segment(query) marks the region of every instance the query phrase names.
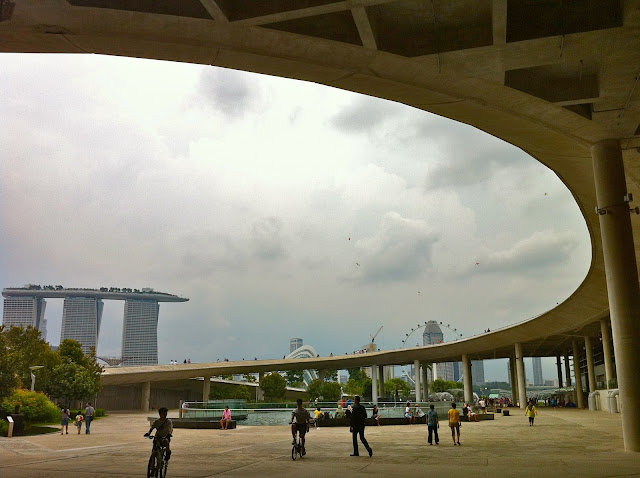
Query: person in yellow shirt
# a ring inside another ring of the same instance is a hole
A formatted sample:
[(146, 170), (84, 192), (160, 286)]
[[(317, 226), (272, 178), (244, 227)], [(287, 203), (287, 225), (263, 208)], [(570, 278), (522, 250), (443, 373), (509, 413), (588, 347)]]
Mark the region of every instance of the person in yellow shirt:
[[(456, 445), (460, 445), (460, 412), (456, 408), (456, 403), (452, 401), (452, 408), (448, 412), (449, 426), (451, 429), (452, 437), (454, 446)], [(456, 433), (457, 435), (457, 441), (456, 438)]]
[(528, 417), (530, 426), (533, 426), (535, 416), (537, 415), (537, 410), (533, 403), (533, 401), (529, 401), (525, 411), (525, 415)]
[(314, 420), (316, 428), (319, 428), (319, 420), (323, 417), (323, 413), (320, 406), (317, 406), (315, 411), (314, 412)]

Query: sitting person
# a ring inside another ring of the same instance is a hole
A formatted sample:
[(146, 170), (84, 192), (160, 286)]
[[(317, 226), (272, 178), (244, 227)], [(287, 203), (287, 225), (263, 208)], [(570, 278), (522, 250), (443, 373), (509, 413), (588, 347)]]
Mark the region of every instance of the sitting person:
[(467, 415), (468, 421), (474, 421), (478, 422), (479, 421), (478, 416), (473, 410), (472, 406), (468, 404), (466, 404), (465, 407), (467, 407), (467, 411), (468, 413)]
[(419, 405), (416, 405), (414, 413), (414, 421), (425, 416), (425, 414), (421, 409)]
[(377, 405), (374, 405), (372, 412), (372, 417), (375, 421), (378, 426), (380, 426), (380, 414)]
[(351, 419), (352, 413), (353, 410), (351, 405), (348, 405), (347, 410), (343, 413), (345, 413), (345, 418), (347, 418)]
[(409, 424), (411, 424), (415, 423), (415, 418), (411, 410), (410, 403), (411, 402), (407, 402), (406, 405), (405, 411), (405, 415), (404, 415), (408, 420)]
[(337, 409), (335, 413), (335, 417), (336, 419), (341, 418), (345, 418), (345, 412), (342, 405), (343, 404), (339, 404)]
[(225, 406), (225, 410), (224, 410), (222, 418), (220, 422), (221, 426), (223, 430), (227, 430), (230, 424), (232, 419), (231, 416), (231, 412), (228, 406)]

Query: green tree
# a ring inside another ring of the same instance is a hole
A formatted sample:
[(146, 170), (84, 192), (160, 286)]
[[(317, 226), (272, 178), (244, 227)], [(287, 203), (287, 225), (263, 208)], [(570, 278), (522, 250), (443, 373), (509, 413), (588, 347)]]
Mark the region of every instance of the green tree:
[(461, 383), (453, 381), (446, 381), (441, 379), (437, 379), (432, 382), (431, 387), (431, 391), (435, 393), (440, 392), (445, 392), (451, 389), (455, 389), (464, 388), (464, 385)]
[(234, 387), (231, 391), (231, 395), (232, 395), (230, 398), (249, 400), (252, 398), (252, 394), (248, 386), (241, 385), (241, 386)]
[(325, 381), (337, 381), (338, 370), (325, 370), (325, 376), (324, 374)]
[(287, 370), (286, 373), (286, 382), (288, 386), (295, 387), (299, 387), (304, 386), (304, 370)]
[(71, 339), (64, 339), (57, 350), (61, 364), (53, 368), (47, 391), (53, 396), (62, 399), (67, 406), (73, 400), (81, 400), (88, 399), (96, 395), (102, 388), (100, 377), (104, 368), (98, 364), (93, 348), (89, 354), (84, 353), (79, 342)]
[(286, 392), (286, 381), (284, 377), (276, 372), (275, 372), (265, 375), (260, 383), (260, 387), (264, 392), (266, 398), (278, 399), (283, 398)]
[(336, 382), (325, 382), (322, 391), (322, 396), (325, 401), (335, 401), (341, 399), (341, 385)]
[(360, 368), (351, 368), (353, 369), (348, 369), (349, 377), (349, 378), (354, 380), (357, 382), (365, 379), (367, 376), (364, 370)]
[(10, 395), (19, 385), (19, 380), (17, 376), (17, 370), (15, 365), (11, 359), (5, 335), (0, 331), (0, 404), (2, 399)]
[(257, 378), (252, 374), (244, 374), (243, 377), (247, 382), (253, 383), (257, 382)]
[(394, 378), (389, 380), (384, 383), (384, 388), (387, 393), (391, 393), (398, 399), (400, 395), (405, 396), (410, 392), (411, 388), (407, 382), (399, 378)]
[(20, 386), (26, 389), (30, 389), (31, 385), (31, 370), (28, 368), (35, 365), (40, 365), (44, 367), (35, 372), (37, 378), (35, 383), (37, 391), (46, 390), (50, 381), (52, 372), (55, 367), (60, 364), (60, 359), (58, 354), (52, 350), (51, 346), (46, 341), (42, 339), (41, 332), (30, 326), (25, 328), (23, 327), (0, 328), (1, 334), (5, 336), (8, 356), (15, 369)]
[(69, 407), (72, 400), (79, 400), (83, 401), (96, 395), (98, 391), (95, 378), (89, 370), (81, 365), (70, 361), (67, 361), (54, 368), (51, 378), (52, 380), (49, 386), (51, 395), (63, 400), (63, 403)]
[(324, 397), (324, 389), (325, 381), (318, 379), (314, 379), (307, 387), (307, 391), (309, 395), (310, 399), (314, 400), (316, 398), (320, 397)]

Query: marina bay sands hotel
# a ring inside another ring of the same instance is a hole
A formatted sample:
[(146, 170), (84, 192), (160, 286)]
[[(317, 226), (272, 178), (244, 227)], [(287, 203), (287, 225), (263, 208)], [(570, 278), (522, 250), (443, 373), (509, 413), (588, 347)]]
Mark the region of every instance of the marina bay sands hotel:
[(45, 311), (47, 298), (64, 298), (61, 333), (60, 340), (73, 339), (81, 343), (84, 352), (88, 353), (93, 346), (96, 351), (102, 322), (103, 300), (124, 300), (124, 314), (122, 338), (122, 353), (123, 365), (149, 365), (158, 363), (157, 330), (159, 311), (159, 302), (184, 302), (189, 300), (175, 295), (155, 291), (149, 288), (138, 289), (103, 287), (99, 289), (67, 288), (60, 286), (50, 286), (28, 285), (22, 288), (4, 288), (2, 294), (4, 298), (3, 326), (32, 326), (42, 332), (42, 336), (46, 339), (46, 326)]

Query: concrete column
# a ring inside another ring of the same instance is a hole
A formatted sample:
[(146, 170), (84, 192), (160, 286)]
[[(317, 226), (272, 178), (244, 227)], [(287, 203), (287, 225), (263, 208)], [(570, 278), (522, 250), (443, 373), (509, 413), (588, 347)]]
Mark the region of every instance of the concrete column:
[(565, 352), (564, 358), (565, 366), (565, 370), (566, 386), (569, 387), (572, 385), (571, 374), (570, 364), (569, 359), (569, 352)]
[(385, 383), (384, 366), (380, 365), (382, 366), (378, 366), (378, 373), (379, 383), (378, 381), (379, 389), (379, 396), (385, 396), (384, 381)]
[(640, 361), (640, 291), (629, 207), (623, 198), (627, 193), (623, 159), (618, 139), (609, 139), (595, 144), (591, 147), (597, 203), (600, 208), (607, 210), (607, 214), (599, 215), (610, 313), (614, 344), (620, 401), (622, 405), (622, 422), (624, 446), (627, 451), (640, 451), (640, 409), (637, 405), (640, 401), (640, 375), (637, 368)]
[[(264, 399), (264, 393), (260, 386), (258, 388), (258, 395), (257, 399), (261, 401), (265, 400)], [(258, 382), (259, 386), (262, 382), (264, 378), (264, 372), (259, 372)]]
[(424, 401), (428, 401), (429, 397), (429, 385), (427, 373), (428, 369), (426, 363), (422, 363), (422, 376), (421, 374), (422, 381), (423, 397), (422, 397)]
[(511, 383), (512, 395), (513, 404), (514, 407), (518, 399), (517, 375), (516, 369), (515, 354), (509, 357), (510, 363), (510, 379)]
[(602, 342), (603, 348), (603, 353), (605, 368), (605, 376), (607, 383), (605, 388), (609, 388), (609, 382), (615, 377), (613, 359), (613, 355), (611, 347), (611, 331), (609, 321), (606, 319), (601, 319), (600, 323), (601, 327)]
[(562, 374), (561, 357), (559, 354), (557, 357), (557, 361), (556, 366), (557, 364), (558, 382), (558, 388), (563, 388), (563, 378)]
[(579, 356), (579, 348), (577, 340), (573, 338), (573, 360), (575, 383), (575, 390), (578, 409), (582, 409), (584, 405), (582, 385)]
[(211, 380), (211, 376), (204, 376), (203, 387), (203, 402), (208, 402), (210, 393)]
[(464, 393), (464, 398), (465, 402), (469, 403), (473, 403), (473, 395), (471, 361), (465, 353), (462, 356), (463, 371)]
[(515, 356), (517, 373), (518, 391), (519, 400), (521, 409), (525, 409), (527, 405), (526, 384), (525, 370), (524, 365), (522, 351), (522, 345), (519, 343), (515, 343)]
[(420, 402), (421, 400), (421, 391), (420, 380), (421, 378), (420, 363), (417, 359), (414, 362), (414, 370), (415, 392), (415, 398), (416, 402)]
[(371, 368), (372, 388), (372, 401), (374, 404), (378, 404), (378, 366), (374, 365), (373, 364)]
[(142, 411), (147, 412), (149, 411), (150, 407), (150, 395), (151, 391), (150, 382), (143, 382), (142, 387), (141, 403), (141, 407)]
[(438, 379), (437, 368), (437, 363), (433, 363), (432, 366), (432, 373), (433, 381), (437, 380)]
[(594, 362), (592, 345), (590, 336), (585, 336), (585, 347), (587, 363), (589, 392), (594, 392), (596, 389), (596, 380), (594, 366)]

